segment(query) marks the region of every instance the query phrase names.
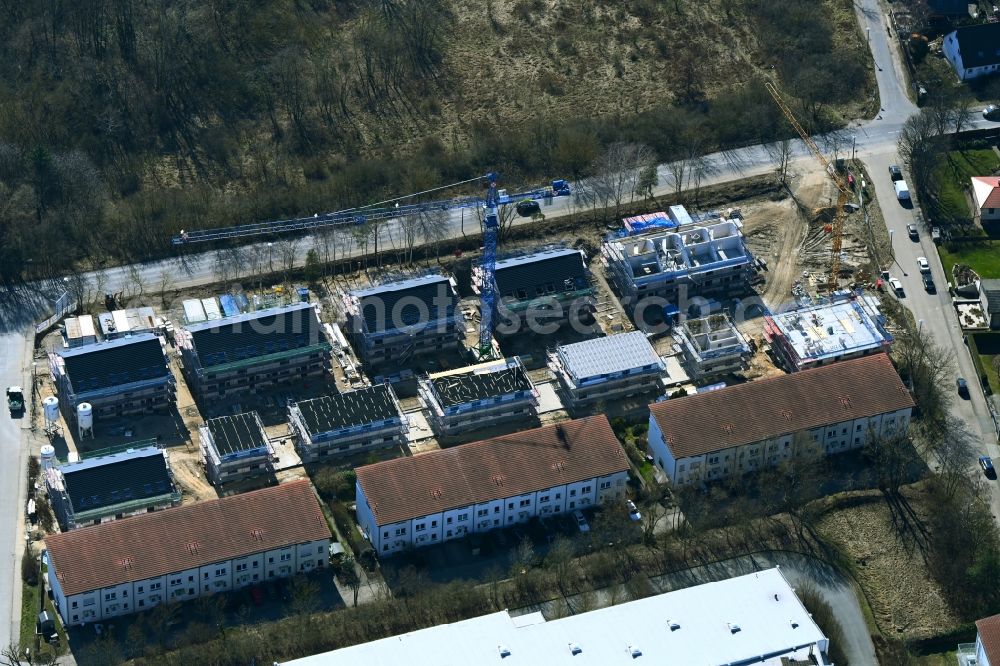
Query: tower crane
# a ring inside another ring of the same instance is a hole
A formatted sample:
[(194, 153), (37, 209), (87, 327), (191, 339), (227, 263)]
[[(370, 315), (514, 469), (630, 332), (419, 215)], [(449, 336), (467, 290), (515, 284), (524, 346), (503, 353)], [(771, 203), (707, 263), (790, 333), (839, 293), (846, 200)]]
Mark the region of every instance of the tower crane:
[[(492, 356), (492, 338), (496, 307), (495, 267), (500, 224), (498, 209), (500, 205), (528, 200), (537, 200), (571, 195), (571, 186), (565, 179), (552, 180), (549, 186), (513, 193), (497, 188), (497, 173), (490, 172), (485, 175), (360, 207), (296, 218), (192, 231), (182, 231), (170, 241), (176, 246), (241, 238), (268, 237), (280, 234), (309, 232), (321, 228), (364, 224), (372, 221), (398, 219), (430, 211), (445, 211), (482, 207), (484, 236), (483, 265), (484, 284), (481, 295), (481, 315), (479, 345), (476, 351), (481, 360)], [(430, 193), (486, 180), (486, 197), (474, 196), (419, 203), (403, 204), (399, 203)]]
[(785, 117), (796, 131), (803, 142), (832, 179), (838, 190), (838, 198), (833, 221), (831, 226), (832, 248), (831, 271), (828, 285), (829, 291), (835, 291), (838, 286), (838, 278), (840, 270), (840, 260), (845, 212), (844, 209), (851, 192), (847, 183), (825, 157), (815, 142), (797, 120), (791, 110), (784, 101), (777, 89), (771, 82), (766, 82), (765, 87)]

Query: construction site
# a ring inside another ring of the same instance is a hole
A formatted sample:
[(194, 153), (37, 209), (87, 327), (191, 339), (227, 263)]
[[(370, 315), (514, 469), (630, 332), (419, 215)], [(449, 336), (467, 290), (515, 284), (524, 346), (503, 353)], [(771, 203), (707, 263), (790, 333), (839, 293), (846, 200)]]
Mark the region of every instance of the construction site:
[[(293, 272), (229, 276), (217, 286), (129, 299), (93, 304), (39, 339), (35, 379), (43, 413), (53, 502), (61, 503), (67, 529), (75, 520), (113, 520), (136, 510), (158, 510), (309, 476), (319, 469), (350, 470), (382, 460), (412, 456), (595, 415), (643, 421), (652, 403), (886, 350), (893, 341), (875, 295), (862, 289), (877, 286), (871, 252), (880, 243), (856, 206), (865, 176), (849, 163), (828, 162), (816, 147), (820, 169), (785, 175), (785, 187), (762, 196), (732, 197), (719, 188), (706, 211), (649, 201), (646, 211), (606, 224), (549, 224), (525, 203), (574, 196), (567, 182), (512, 196), (498, 189), (491, 173), (485, 198), (449, 200), (448, 206), (478, 208), (484, 229), (483, 247), (432, 260), (392, 262), (394, 244), (373, 262), (345, 260), (306, 282)], [(121, 467), (132, 456), (147, 461), (121, 476), (121, 488), (101, 506), (71, 505), (74, 465), (87, 470)], [(325, 225), (358, 224), (357, 215), (282, 222), (288, 229), (261, 228), (260, 233), (301, 232)], [(443, 205), (439, 202), (367, 211), (371, 219), (393, 220)], [(497, 219), (515, 206), (529, 221), (499, 243)], [(137, 494), (152, 461), (163, 461), (150, 492)], [(219, 241), (210, 230), (177, 239), (178, 244)]]

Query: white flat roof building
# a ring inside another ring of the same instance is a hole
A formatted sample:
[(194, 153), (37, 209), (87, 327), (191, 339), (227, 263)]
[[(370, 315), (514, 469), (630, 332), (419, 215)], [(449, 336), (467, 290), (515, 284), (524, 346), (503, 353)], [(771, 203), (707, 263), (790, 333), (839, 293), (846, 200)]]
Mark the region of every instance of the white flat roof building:
[(550, 365), (571, 401), (578, 404), (644, 392), (662, 391), (666, 385), (663, 381), (667, 375), (665, 363), (656, 352), (643, 332), (634, 331), (560, 346), (549, 355)]
[(717, 582), (705, 584), (547, 622), (539, 611), (513, 618), (507, 610), (451, 624), (445, 624), (284, 663), (288, 666), (331, 666), (342, 664), (429, 666), (539, 665), (606, 666), (637, 664), (717, 665), (748, 664), (779, 666), (783, 657), (826, 666), (828, 641), (794, 593), (779, 568), (775, 568)]

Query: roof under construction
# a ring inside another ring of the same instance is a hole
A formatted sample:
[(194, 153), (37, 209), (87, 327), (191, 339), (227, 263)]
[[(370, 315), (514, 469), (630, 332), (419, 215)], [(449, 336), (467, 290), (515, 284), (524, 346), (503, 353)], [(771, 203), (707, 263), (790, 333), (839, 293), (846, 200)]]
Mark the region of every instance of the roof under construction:
[(620, 373), (639, 368), (656, 367), (663, 369), (664, 363), (649, 342), (645, 334), (639, 330), (565, 345), (560, 345), (557, 350), (568, 372), (578, 381), (590, 378)]
[(288, 306), (258, 311), (219, 320), (208, 321), (187, 326), (201, 366), (207, 368), (248, 361), (270, 355), (330, 347), (321, 330), (314, 310), (309, 303), (297, 303)]
[(458, 302), (458, 298), (448, 278), (440, 275), (429, 275), (380, 285), (352, 292), (351, 296), (358, 300), (358, 307), (369, 333), (389, 331), (408, 326), (415, 326), (454, 316)]
[(152, 334), (145, 333), (106, 342), (99, 342), (57, 352), (64, 360), (66, 373), (72, 384), (72, 389), (76, 394), (119, 386), (139, 381), (157, 379), (169, 380), (170, 372), (158, 337)]
[(441, 373), (430, 375), (429, 380), (439, 401), (444, 408), (523, 391), (531, 391), (533, 386), (524, 369), (516, 357), (514, 359), (486, 363)]
[(216, 451), (221, 457), (261, 449), (266, 449), (268, 445), (268, 440), (257, 412), (248, 412), (229, 416), (223, 416), (207, 420), (205, 425), (211, 435)]
[(799, 360), (813, 362), (847, 354), (875, 350), (890, 345), (892, 337), (879, 321), (880, 316), (868, 306), (864, 300), (854, 298), (832, 303), (814, 305), (767, 317), (771, 335), (775, 330), (785, 338)]
[(585, 289), (589, 288), (583, 257), (580, 251), (569, 248), (559, 248), (500, 260), (496, 262), (495, 277), (498, 292), (501, 297), (509, 297), (518, 300), (533, 299), (544, 296)]
[(400, 417), (395, 398), (389, 386), (384, 384), (364, 388), (348, 392), (301, 401), (295, 405), (302, 417), (302, 423), (312, 437), (320, 434)]

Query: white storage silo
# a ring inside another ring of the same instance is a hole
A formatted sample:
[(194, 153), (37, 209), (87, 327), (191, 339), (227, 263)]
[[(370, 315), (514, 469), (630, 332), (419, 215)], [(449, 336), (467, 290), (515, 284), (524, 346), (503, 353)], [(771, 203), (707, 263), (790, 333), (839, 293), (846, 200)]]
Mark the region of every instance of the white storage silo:
[(80, 438), (93, 437), (93, 413), (92, 406), (88, 403), (84, 402), (79, 404), (77, 408), (78, 434)]
[(44, 417), (47, 426), (55, 423), (59, 418), (59, 401), (57, 397), (53, 396), (49, 396), (42, 401), (44, 413)]
[(52, 445), (46, 444), (41, 447), (40, 453), (40, 457), (42, 469), (50, 469), (53, 465), (55, 461), (55, 449)]

